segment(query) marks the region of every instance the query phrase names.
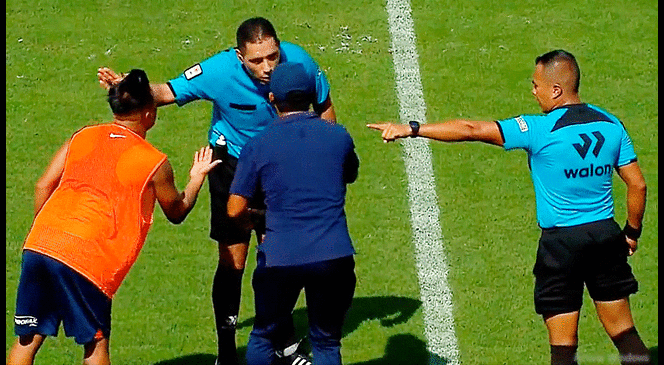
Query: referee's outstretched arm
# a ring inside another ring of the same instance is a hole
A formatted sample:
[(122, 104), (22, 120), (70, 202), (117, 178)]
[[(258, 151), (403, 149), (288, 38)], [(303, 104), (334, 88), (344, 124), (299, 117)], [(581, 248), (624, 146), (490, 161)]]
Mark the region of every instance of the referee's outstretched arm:
[(390, 122), (373, 124), (367, 124), (367, 127), (373, 129), (381, 131), (384, 142), (389, 142), (400, 138), (411, 137), (423, 137), (435, 140), (447, 142), (478, 141), (503, 147), (504, 141), (497, 122), (477, 121), (472, 121), (457, 119), (439, 123), (421, 124), (415, 131), (410, 125), (402, 124), (395, 124)]
[[(175, 95), (167, 83), (159, 84), (150, 83), (150, 87), (155, 103), (159, 106), (171, 104), (175, 102)], [(125, 76), (121, 74), (118, 74), (108, 67), (100, 67), (97, 73), (98, 79), (101, 87), (107, 90), (112, 86), (120, 82)]]

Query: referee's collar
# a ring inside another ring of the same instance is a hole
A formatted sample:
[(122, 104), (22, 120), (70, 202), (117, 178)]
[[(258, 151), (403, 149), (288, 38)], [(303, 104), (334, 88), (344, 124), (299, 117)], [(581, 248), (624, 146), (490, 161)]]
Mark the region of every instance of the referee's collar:
[(577, 103), (573, 104), (569, 104), (558, 106), (550, 110), (547, 114), (562, 108), (573, 108), (584, 107), (588, 104), (584, 103)]

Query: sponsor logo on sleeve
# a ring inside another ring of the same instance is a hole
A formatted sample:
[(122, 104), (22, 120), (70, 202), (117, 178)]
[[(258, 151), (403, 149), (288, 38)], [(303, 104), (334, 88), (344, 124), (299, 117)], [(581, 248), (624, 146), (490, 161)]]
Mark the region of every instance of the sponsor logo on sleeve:
[(515, 118), (521, 132), (527, 132), (528, 130), (528, 126), (525, 120), (520, 116), (519, 116)]
[(187, 80), (190, 80), (202, 74), (203, 73), (202, 68), (200, 64), (196, 64), (184, 71), (184, 75)]

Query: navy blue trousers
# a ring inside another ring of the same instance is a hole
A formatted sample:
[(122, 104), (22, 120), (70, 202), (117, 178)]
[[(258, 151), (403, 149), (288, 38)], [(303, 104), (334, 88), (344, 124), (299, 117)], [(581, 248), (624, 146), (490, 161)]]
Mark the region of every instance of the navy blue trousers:
[(283, 349), (293, 332), (293, 322), (292, 313), (300, 293), (304, 288), (309, 325), (309, 339), (311, 344), (314, 365), (341, 365), (340, 347), (344, 320), (353, 298), (356, 282), (353, 255), (337, 259), (297, 266), (277, 267), (265, 267), (259, 264), (253, 274), (252, 284), (255, 296), (255, 307), (256, 317), (249, 341), (246, 355), (247, 365), (271, 365), (275, 358), (275, 350)]

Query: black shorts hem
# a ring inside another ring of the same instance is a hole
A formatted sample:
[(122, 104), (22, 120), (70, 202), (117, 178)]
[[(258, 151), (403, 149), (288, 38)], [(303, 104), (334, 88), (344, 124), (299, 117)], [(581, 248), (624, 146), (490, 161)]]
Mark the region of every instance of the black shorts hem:
[(629, 296), (638, 292), (638, 284), (635, 279), (629, 286), (620, 291), (610, 291), (610, 290), (605, 293), (597, 294), (599, 293), (589, 293), (592, 300), (597, 301), (613, 301), (629, 297)]
[(45, 331), (37, 329), (22, 329), (19, 327), (15, 327), (14, 332), (16, 336), (20, 337), (36, 335), (40, 335), (45, 337), (49, 336), (52, 337), (56, 337), (58, 336), (58, 332), (57, 328), (54, 332), (49, 331)]
[(543, 304), (537, 305), (536, 303), (535, 308), (535, 312), (540, 315), (554, 315), (579, 311), (581, 310), (582, 305), (558, 306), (548, 306)]

